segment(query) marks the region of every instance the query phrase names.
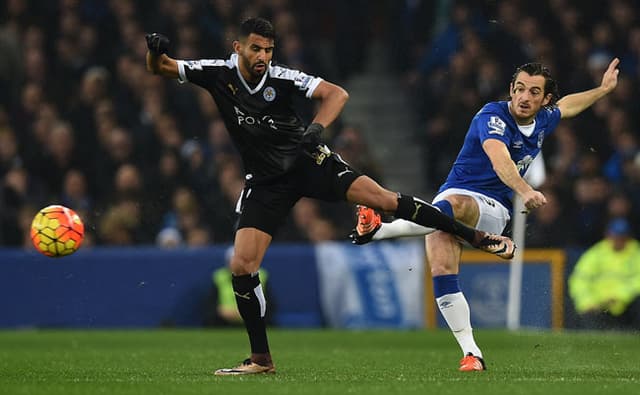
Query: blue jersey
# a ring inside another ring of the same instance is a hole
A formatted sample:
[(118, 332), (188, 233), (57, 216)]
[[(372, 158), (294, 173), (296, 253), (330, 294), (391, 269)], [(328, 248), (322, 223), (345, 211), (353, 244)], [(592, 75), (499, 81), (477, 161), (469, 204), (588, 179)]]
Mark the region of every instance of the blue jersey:
[(494, 170), (490, 160), (482, 147), (483, 142), (488, 139), (496, 139), (502, 141), (507, 147), (511, 157), (522, 177), (531, 163), (541, 150), (544, 139), (554, 131), (560, 120), (560, 112), (558, 108), (550, 109), (542, 109), (536, 116), (534, 121), (533, 130), (529, 136), (519, 129), (508, 108), (508, 101), (488, 103), (476, 114), (472, 120), (463, 145), (445, 182), (440, 188), (439, 192), (452, 188), (460, 188), (484, 194), (497, 200), (511, 211), (513, 191), (501, 181)]

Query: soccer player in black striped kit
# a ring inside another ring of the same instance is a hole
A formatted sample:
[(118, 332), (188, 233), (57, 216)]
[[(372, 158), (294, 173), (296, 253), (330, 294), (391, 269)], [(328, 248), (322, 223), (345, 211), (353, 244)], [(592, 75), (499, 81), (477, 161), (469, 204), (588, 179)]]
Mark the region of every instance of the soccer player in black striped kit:
[[(509, 238), (479, 231), (457, 222), (423, 200), (387, 190), (370, 178), (358, 172), (321, 142), (320, 135), (339, 115), (349, 96), (343, 88), (319, 78), (271, 62), (276, 34), (271, 23), (263, 18), (250, 18), (241, 24), (239, 38), (232, 43), (234, 52), (229, 59), (201, 60), (176, 60), (167, 56), (169, 41), (165, 36), (155, 33), (147, 35), (147, 69), (155, 74), (196, 84), (208, 90), (215, 101), (229, 133), (242, 158), (245, 174), (245, 186), (238, 204), (239, 219), (230, 266), (233, 275), (232, 282), (239, 311), (244, 321), (250, 340), (251, 356), (237, 367), (215, 370), (216, 375), (275, 373), (275, 367), (269, 350), (264, 319), (266, 306), (258, 274), (262, 259), (276, 231), (295, 203), (303, 196), (329, 201), (345, 201), (368, 206), (427, 227), (432, 227), (454, 234), (475, 247), (507, 259), (513, 256), (515, 246)], [(295, 95), (320, 100), (320, 105), (311, 124), (306, 126), (293, 110), (291, 102)]]

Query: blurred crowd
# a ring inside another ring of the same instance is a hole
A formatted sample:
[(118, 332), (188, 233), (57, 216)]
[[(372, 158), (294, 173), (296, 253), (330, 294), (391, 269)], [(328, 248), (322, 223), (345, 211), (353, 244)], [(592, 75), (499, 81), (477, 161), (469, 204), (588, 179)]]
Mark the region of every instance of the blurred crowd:
[(445, 179), (474, 114), (487, 102), (508, 97), (508, 85), (516, 66), (535, 60), (546, 64), (559, 84), (561, 96), (593, 88), (600, 84), (603, 72), (614, 57), (621, 58), (619, 85), (613, 93), (574, 119), (562, 121), (552, 138), (545, 141), (544, 149), (547, 177), (540, 189), (547, 198), (549, 204), (528, 216), (527, 246), (538, 247), (588, 246), (602, 238), (606, 224), (611, 218), (624, 217), (634, 224), (633, 235), (640, 235), (640, 147), (638, 143), (639, 107), (635, 99), (640, 79), (640, 3), (628, 0), (595, 0), (591, 1), (549, 0), (531, 2), (514, 0), (510, 1), (485, 1), (412, 2), (415, 14), (403, 30), (419, 29), (419, 21), (429, 21), (433, 29), (428, 37), (415, 40), (407, 45), (409, 58), (405, 71), (406, 80), (421, 118), (418, 136), (424, 147), (424, 172), (431, 186), (436, 187)]
[[(179, 59), (228, 58), (239, 21), (249, 16), (264, 16), (274, 21), (278, 35), (274, 60), (341, 84), (366, 68), (368, 47), (374, 39), (387, 39), (389, 60), (403, 76), (420, 120), (417, 137), (424, 145), (424, 175), (433, 189), (444, 180), (465, 135), (470, 120), (485, 102), (505, 98), (514, 67), (533, 60), (547, 64), (558, 81), (562, 95), (598, 86), (603, 70), (615, 55), (621, 58), (619, 85), (615, 92), (578, 117), (561, 123), (554, 137), (544, 144), (548, 179), (541, 188), (550, 203), (529, 216), (528, 247), (588, 246), (601, 238), (605, 225), (611, 217), (626, 217), (633, 224), (640, 224), (640, 155), (637, 132), (640, 111), (634, 97), (640, 77), (640, 6), (631, 0), (453, 1), (408, 0), (375, 2), (330, 0), (305, 2), (290, 0), (61, 0), (53, 1), (5, 0), (0, 19), (0, 246), (29, 245), (28, 228), (36, 209), (49, 204), (62, 204), (77, 210), (87, 225), (87, 244), (122, 245), (157, 243), (164, 246), (199, 245), (231, 241), (233, 235), (235, 203), (243, 184), (243, 169), (209, 93), (195, 86), (164, 80), (145, 72), (145, 32), (162, 32), (171, 39), (170, 55)], [(305, 199), (296, 206), (276, 241), (312, 241), (344, 239), (353, 224), (353, 209), (345, 204), (327, 204)], [(325, 138), (347, 161), (379, 180), (380, 164), (374, 161), (359, 126), (336, 123)], [(312, 102), (300, 103), (299, 113), (307, 120), (313, 115)]]
[[(250, 16), (263, 16), (275, 21), (278, 37), (274, 60), (339, 83), (361, 67), (366, 50), (366, 27), (351, 24), (349, 16), (362, 7), (362, 2), (325, 1), (316, 5), (292, 1), (168, 0), (149, 1), (113, 0), (69, 0), (49, 1), (7, 0), (0, 12), (0, 232), (0, 246), (29, 246), (29, 225), (37, 209), (49, 204), (61, 204), (76, 210), (84, 220), (87, 232), (85, 244), (111, 245), (156, 244), (166, 247), (183, 245), (197, 246), (230, 241), (233, 237), (236, 201), (243, 186), (243, 169), (213, 100), (204, 89), (151, 75), (145, 69), (145, 32), (161, 32), (171, 38), (171, 56), (178, 59), (229, 58), (240, 21)], [(279, 241), (314, 241), (346, 238), (353, 217), (351, 207), (324, 205), (306, 199), (299, 204), (278, 237)], [(370, 158), (358, 127), (338, 124), (326, 134), (345, 159), (366, 167)], [(309, 118), (313, 109), (311, 102), (299, 104), (301, 116)]]

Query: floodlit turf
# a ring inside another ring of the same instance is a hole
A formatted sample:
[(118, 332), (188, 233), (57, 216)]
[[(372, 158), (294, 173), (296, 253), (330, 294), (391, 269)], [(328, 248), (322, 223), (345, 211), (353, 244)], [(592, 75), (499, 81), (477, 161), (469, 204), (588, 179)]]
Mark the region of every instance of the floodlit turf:
[(467, 394), (471, 395), (520, 394), (640, 394), (640, 334), (570, 333), (477, 331), (477, 339), (483, 347), (489, 368), (486, 372), (463, 373), (456, 371), (460, 353), (451, 334), (445, 331), (388, 332), (384, 331), (345, 332), (341, 331), (295, 331), (271, 330), (271, 343), (278, 370), (278, 374), (247, 377), (216, 377), (211, 374), (214, 368), (229, 367), (242, 359), (248, 348), (244, 331), (237, 330), (82, 331), (0, 331), (0, 394), (254, 394), (368, 394)]

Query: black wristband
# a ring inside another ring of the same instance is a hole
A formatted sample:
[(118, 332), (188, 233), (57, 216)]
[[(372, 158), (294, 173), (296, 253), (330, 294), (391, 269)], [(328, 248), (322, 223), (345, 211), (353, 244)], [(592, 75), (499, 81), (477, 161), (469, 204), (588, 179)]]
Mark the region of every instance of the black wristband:
[(311, 134), (315, 134), (319, 136), (324, 130), (325, 129), (323, 125), (319, 123), (311, 123), (307, 128), (304, 134), (304, 135)]
[(311, 123), (307, 128), (303, 134), (301, 141), (302, 145), (306, 148), (315, 148), (315, 146), (321, 143), (320, 135), (324, 130), (324, 126), (318, 123)]

